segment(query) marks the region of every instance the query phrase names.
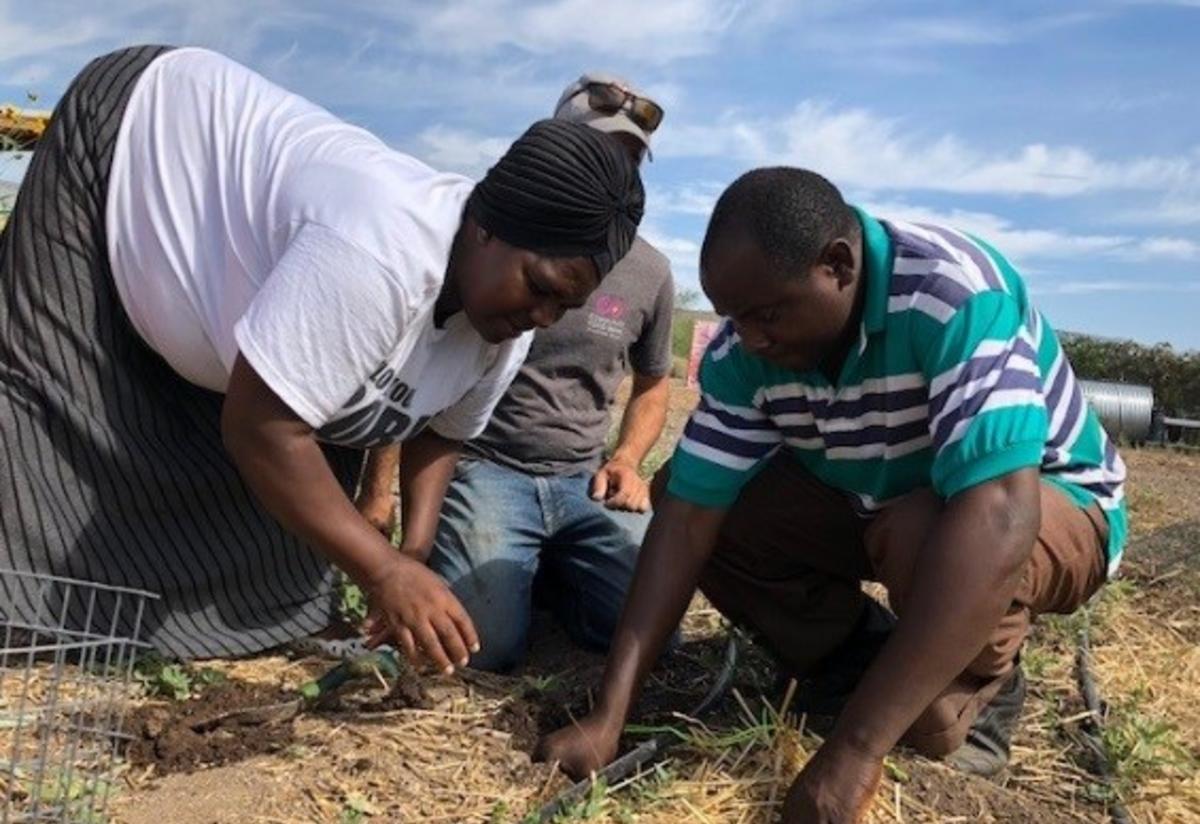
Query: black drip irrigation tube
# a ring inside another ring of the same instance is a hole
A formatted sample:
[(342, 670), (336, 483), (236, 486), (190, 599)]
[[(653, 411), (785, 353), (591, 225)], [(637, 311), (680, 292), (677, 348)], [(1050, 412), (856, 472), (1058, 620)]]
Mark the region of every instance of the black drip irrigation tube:
[(1083, 625), (1081, 629), (1077, 651), (1076, 668), (1078, 683), (1086, 709), (1090, 712), (1090, 716), (1081, 725), (1095, 761), (1098, 775), (1113, 794), (1113, 799), (1109, 809), (1111, 820), (1116, 824), (1133, 824), (1128, 811), (1118, 797), (1113, 783), (1114, 771), (1101, 736), (1103, 703), (1091, 672), (1090, 629), (1091, 605), (1084, 607)]
[[(667, 733), (661, 733), (652, 737), (624, 755), (619, 757), (591, 776), (576, 783), (542, 807), (535, 820), (540, 824), (544, 824), (588, 796), (594, 785), (603, 782), (607, 787), (616, 784), (640, 768), (660, 758), (667, 749), (679, 740), (677, 736)], [(689, 717), (697, 718), (708, 712), (728, 691), (732, 683), (738, 657), (738, 644), (735, 632), (730, 631), (726, 646), (723, 666), (709, 691), (697, 705), (688, 713)]]

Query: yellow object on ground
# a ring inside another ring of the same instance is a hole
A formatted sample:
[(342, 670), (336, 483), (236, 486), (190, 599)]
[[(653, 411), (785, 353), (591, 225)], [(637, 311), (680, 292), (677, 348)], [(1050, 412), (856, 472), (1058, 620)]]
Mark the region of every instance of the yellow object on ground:
[(10, 104), (0, 104), (0, 142), (10, 143), (12, 149), (28, 149), (41, 137), (48, 125), (51, 113), (44, 110), (26, 110)]

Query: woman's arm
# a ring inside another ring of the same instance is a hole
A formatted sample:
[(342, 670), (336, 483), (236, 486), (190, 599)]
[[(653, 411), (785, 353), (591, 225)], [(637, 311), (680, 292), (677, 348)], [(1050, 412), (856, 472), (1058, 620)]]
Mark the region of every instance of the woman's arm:
[(309, 426), (289, 409), (239, 354), (233, 369), (222, 412), (222, 435), (226, 448), (245, 480), (266, 507), (284, 526), (319, 550), (366, 591), (372, 607), (372, 640), (377, 643), (391, 635), (414, 661), (423, 652), (444, 671), (452, 671), (454, 664), (466, 665), (469, 650), (478, 649), (477, 634), (466, 612), (441, 580), (421, 564), (395, 551), (387, 541), (360, 515), (335, 478)]

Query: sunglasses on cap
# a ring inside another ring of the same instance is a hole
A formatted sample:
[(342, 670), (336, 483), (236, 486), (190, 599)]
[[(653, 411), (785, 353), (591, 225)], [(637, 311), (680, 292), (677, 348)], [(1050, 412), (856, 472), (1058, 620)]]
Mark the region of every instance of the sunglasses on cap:
[(594, 111), (608, 115), (613, 115), (623, 110), (629, 104), (626, 114), (633, 123), (648, 134), (654, 131), (661, 124), (664, 114), (663, 108), (650, 99), (629, 92), (612, 83), (592, 82), (585, 85), (577, 94), (587, 93), (589, 107)]

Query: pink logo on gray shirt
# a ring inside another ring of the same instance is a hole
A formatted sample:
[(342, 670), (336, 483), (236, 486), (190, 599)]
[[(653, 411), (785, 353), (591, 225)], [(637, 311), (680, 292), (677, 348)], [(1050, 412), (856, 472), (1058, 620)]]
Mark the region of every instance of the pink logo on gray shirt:
[(594, 313), (610, 320), (621, 320), (627, 309), (627, 305), (624, 299), (618, 296), (606, 293), (598, 293), (593, 308)]

